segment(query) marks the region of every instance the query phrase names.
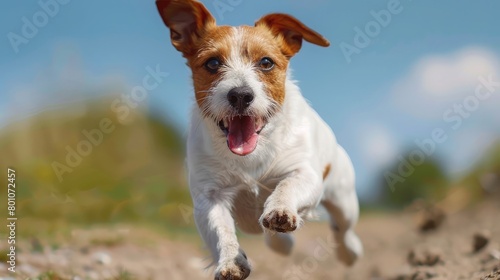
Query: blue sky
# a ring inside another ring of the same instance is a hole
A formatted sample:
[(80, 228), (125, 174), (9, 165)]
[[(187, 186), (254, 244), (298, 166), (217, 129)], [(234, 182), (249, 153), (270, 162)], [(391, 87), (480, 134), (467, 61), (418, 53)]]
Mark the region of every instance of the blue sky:
[[(332, 45), (327, 49), (305, 43), (299, 54), (292, 59), (291, 67), (304, 95), (332, 128), (340, 142), (352, 157), (357, 172), (360, 194), (369, 199), (381, 171), (405, 149), (416, 149), (415, 141), (429, 137), (434, 129), (443, 127), (449, 139), (436, 147), (435, 156), (440, 157), (452, 177), (471, 166), (478, 157), (500, 134), (500, 88), (477, 106), (456, 130), (451, 128), (452, 122), (443, 119), (443, 113), (475, 92), (479, 76), (492, 75), (500, 81), (500, 22), (498, 1), (367, 1), (329, 1), (325, 0), (297, 1), (202, 0), (220, 24), (249, 25), (266, 13), (281, 12), (292, 14), (329, 39)], [(19, 45), (17, 54), (9, 39), (10, 32), (22, 36), (23, 16), (33, 23), (33, 16), (43, 10), (39, 1), (9, 1), (2, 3), (0, 27), (3, 38), (0, 42), (0, 125), (90, 96), (82, 95), (80, 89), (105, 87), (119, 83), (131, 87), (140, 84), (148, 66), (158, 67), (171, 75), (161, 85), (149, 94), (148, 103), (152, 109), (173, 121), (182, 131), (186, 130), (189, 109), (193, 101), (189, 70), (180, 54), (171, 46), (167, 30), (157, 13), (153, 0), (129, 1), (65, 0), (66, 4), (58, 4), (58, 9), (27, 43)], [(367, 26), (373, 31), (369, 42), (348, 60), (340, 47), (347, 44), (355, 46), (356, 27), (364, 31)], [(391, 19), (377, 30), (373, 29), (374, 14), (386, 9), (395, 4), (399, 12), (391, 14)], [(230, 9), (217, 14), (216, 5), (225, 5)], [(46, 3), (56, 0), (41, 0)]]

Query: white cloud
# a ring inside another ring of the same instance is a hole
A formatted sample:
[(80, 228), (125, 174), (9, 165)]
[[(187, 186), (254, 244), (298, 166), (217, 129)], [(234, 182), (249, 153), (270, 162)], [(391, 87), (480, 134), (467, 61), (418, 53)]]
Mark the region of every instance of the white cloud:
[(417, 61), (408, 73), (396, 83), (392, 91), (392, 97), (397, 106), (405, 112), (409, 113), (418, 117), (433, 118), (441, 118), (443, 111), (455, 102), (459, 101), (468, 95), (473, 94), (475, 88), (479, 82), (478, 77), (482, 76), (486, 77), (492, 74), (498, 78), (500, 75), (500, 58), (492, 52), (484, 48), (476, 47), (468, 47), (452, 53), (439, 55), (430, 55), (423, 57)]
[(367, 124), (364, 129), (361, 129), (363, 135), (360, 135), (360, 147), (363, 154), (363, 158), (365, 159), (365, 163), (370, 169), (377, 170), (392, 163), (396, 157), (399, 151), (399, 146), (388, 128), (380, 124)]
[[(493, 77), (493, 81), (500, 82), (500, 56), (487, 49), (479, 47), (469, 47), (451, 53), (438, 55), (430, 55), (420, 58), (400, 80), (395, 83), (391, 97), (401, 114), (409, 114), (418, 120), (444, 128), (449, 138), (446, 143), (439, 146), (439, 155), (445, 156), (445, 169), (452, 174), (458, 174), (471, 168), (481, 157), (491, 144), (499, 138), (500, 116), (498, 109), (500, 105), (500, 89), (496, 89), (486, 100), (477, 99), (478, 105), (473, 109), (468, 109), (463, 116), (456, 109), (457, 105), (467, 108), (464, 101), (474, 99), (476, 87), (481, 84), (479, 77)], [(454, 128), (448, 119), (444, 119), (444, 115), (460, 119), (460, 125)]]

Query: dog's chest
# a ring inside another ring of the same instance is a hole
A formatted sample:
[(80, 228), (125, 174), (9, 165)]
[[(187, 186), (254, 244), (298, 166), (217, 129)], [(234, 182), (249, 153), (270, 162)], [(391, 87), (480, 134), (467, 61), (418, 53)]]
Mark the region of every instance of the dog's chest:
[(225, 177), (225, 185), (229, 187), (235, 187), (239, 190), (245, 190), (258, 195), (262, 189), (266, 189), (270, 190), (274, 189), (277, 183), (284, 178), (285, 174), (277, 174), (274, 169), (271, 162), (264, 162), (252, 165), (244, 164), (240, 164), (228, 161), (224, 165), (224, 169), (227, 173)]

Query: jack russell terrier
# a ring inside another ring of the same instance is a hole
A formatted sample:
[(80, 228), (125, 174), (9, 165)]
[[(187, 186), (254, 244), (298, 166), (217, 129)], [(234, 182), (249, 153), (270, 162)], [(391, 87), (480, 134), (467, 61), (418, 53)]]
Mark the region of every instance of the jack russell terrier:
[(269, 14), (256, 21), (255, 26), (217, 26), (214, 18), (201, 2), (190, 0), (157, 0), (156, 4), (163, 21), (169, 29), (172, 44), (187, 60), (187, 65), (191, 68), (196, 104), (193, 109), (187, 143), (187, 161), (190, 191), (193, 199), (195, 221), (200, 234), (211, 253), (216, 266), (214, 279), (246, 279), (250, 273), (250, 265), (237, 240), (235, 223), (241, 231), (249, 233), (264, 233), (267, 245), (278, 253), (289, 254), (293, 243), (291, 233), (303, 224), (303, 220), (321, 203), (329, 213), (339, 259), (350, 266), (363, 252), (361, 242), (353, 231), (359, 212), (358, 201), (355, 190), (355, 177), (352, 164), (346, 152), (337, 142), (332, 130), (309, 105), (288, 73), (289, 60), (300, 50), (303, 40), (326, 48), (330, 43), (322, 36), (293, 17), (285, 14)]

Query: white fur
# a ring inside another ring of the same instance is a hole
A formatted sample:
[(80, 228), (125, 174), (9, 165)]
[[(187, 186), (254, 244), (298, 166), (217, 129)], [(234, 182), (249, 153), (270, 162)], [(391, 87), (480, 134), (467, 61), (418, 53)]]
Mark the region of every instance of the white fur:
[[(245, 279), (250, 272), (250, 266), (237, 241), (235, 223), (244, 231), (252, 233), (265, 232), (267, 244), (273, 249), (284, 254), (290, 253), (293, 242), (289, 233), (274, 234), (262, 225), (264, 219), (285, 213), (290, 218), (294, 217), (298, 226), (302, 224), (302, 219), (322, 202), (331, 215), (331, 223), (338, 245), (337, 251), (341, 260), (350, 265), (363, 253), (361, 243), (352, 230), (358, 218), (358, 203), (355, 191), (354, 172), (349, 157), (337, 143), (333, 133), (328, 126), (308, 104), (293, 81), (287, 78), (285, 99), (280, 109), (272, 116), (260, 135), (256, 150), (245, 156), (234, 155), (227, 147), (225, 135), (212, 118), (204, 118), (198, 106), (193, 107), (187, 146), (188, 150), (187, 157), (190, 190), (194, 203), (196, 224), (216, 263), (216, 279), (225, 279), (224, 275), (236, 274), (243, 270), (245, 274), (234, 279)], [(227, 91), (238, 86), (250, 86), (256, 95), (250, 109), (253, 115), (264, 116), (274, 103), (267, 94), (252, 65), (245, 64), (239, 55), (239, 31), (235, 27), (233, 52), (224, 67), (222, 79), (212, 88), (208, 102), (208, 109), (215, 117), (230, 113), (231, 109), (226, 97)], [(323, 180), (323, 173), (326, 165), (332, 166), (329, 175)]]

